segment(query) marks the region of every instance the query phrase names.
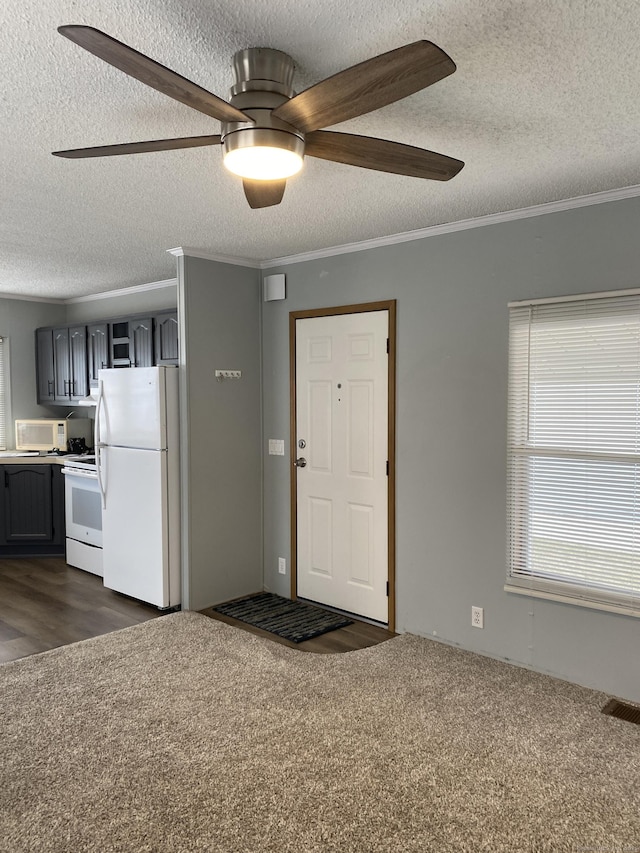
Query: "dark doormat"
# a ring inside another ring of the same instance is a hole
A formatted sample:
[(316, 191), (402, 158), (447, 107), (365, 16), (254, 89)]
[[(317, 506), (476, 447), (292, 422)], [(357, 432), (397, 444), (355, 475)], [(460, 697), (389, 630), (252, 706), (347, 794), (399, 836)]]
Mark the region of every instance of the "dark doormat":
[(271, 593), (264, 593), (223, 604), (211, 609), (220, 613), (247, 623), (294, 642), (298, 643), (351, 624), (352, 620), (303, 602), (289, 600)]

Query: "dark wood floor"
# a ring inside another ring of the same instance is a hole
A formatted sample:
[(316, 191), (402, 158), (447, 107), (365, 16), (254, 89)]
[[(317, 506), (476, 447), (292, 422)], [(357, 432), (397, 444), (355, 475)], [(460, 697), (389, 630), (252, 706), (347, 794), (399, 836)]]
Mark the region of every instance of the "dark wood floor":
[(268, 632), (207, 608), (201, 612), (211, 618), (219, 620), (276, 642), (301, 651), (325, 654), (343, 653), (360, 649), (375, 645), (396, 635), (384, 628), (354, 619), (353, 624), (327, 633), (315, 638), (299, 643), (295, 643)]
[[(70, 566), (61, 558), (16, 559), (1, 558), (0, 563), (0, 663), (12, 660), (137, 624), (164, 615), (157, 609), (104, 588), (100, 578)], [(318, 653), (341, 653), (371, 646), (389, 638), (394, 635), (380, 627), (357, 621), (351, 625), (302, 643), (297, 644), (207, 609), (202, 611), (205, 615), (299, 650)]]
[(2, 558), (0, 562), (0, 662), (12, 660), (133, 625), (163, 615), (156, 608), (135, 601), (105, 588), (99, 577), (71, 567), (61, 558), (17, 559)]

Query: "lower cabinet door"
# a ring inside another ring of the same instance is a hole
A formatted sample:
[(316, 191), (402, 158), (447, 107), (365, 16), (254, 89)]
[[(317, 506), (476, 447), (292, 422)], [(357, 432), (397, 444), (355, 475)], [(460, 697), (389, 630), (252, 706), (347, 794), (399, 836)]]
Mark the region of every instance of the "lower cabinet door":
[(34, 465), (28, 466), (6, 465), (0, 466), (3, 487), (2, 540), (4, 544), (23, 542), (52, 542), (54, 537), (52, 494), (52, 465)]
[(34, 465), (28, 466), (4, 465), (3, 477), (4, 483), (4, 542), (43, 541), (50, 542), (53, 538), (53, 513), (51, 484), (52, 474), (51, 465)]

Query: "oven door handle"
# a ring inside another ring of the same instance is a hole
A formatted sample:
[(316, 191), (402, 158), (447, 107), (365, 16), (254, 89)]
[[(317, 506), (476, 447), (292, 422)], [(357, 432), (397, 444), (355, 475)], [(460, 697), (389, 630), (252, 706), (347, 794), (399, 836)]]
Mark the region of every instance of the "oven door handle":
[(73, 467), (63, 467), (62, 472), (63, 474), (96, 480), (97, 478), (97, 472), (86, 470), (81, 469)]

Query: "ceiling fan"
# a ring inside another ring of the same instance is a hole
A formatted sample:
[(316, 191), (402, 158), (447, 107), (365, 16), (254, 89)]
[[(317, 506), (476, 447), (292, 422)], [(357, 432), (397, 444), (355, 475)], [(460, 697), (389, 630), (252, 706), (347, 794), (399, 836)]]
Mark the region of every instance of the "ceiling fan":
[(237, 52), (233, 59), (235, 79), (228, 102), (97, 29), (80, 25), (59, 26), (58, 32), (101, 59), (151, 87), (223, 123), (220, 134), (129, 143), (53, 152), (56, 157), (87, 158), (215, 145), (223, 146), (225, 166), (243, 179), (244, 192), (251, 208), (261, 208), (281, 203), (287, 179), (301, 169), (304, 155), (385, 172), (443, 181), (453, 178), (464, 166), (462, 161), (417, 147), (371, 137), (321, 130), (400, 100), (452, 74), (457, 67), (448, 55), (430, 41), (417, 41), (375, 57), (340, 72), (297, 94), (292, 89), (294, 62), (285, 52), (269, 48), (251, 48)]

